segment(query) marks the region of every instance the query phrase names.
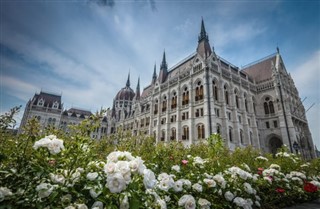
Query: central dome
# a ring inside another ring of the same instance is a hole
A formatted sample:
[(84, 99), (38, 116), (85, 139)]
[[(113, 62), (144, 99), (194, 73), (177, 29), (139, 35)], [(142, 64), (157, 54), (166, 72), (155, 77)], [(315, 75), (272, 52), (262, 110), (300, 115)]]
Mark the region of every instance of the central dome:
[(115, 100), (128, 100), (132, 101), (135, 95), (134, 91), (128, 86), (127, 86), (123, 88), (117, 93), (117, 94), (115, 98)]

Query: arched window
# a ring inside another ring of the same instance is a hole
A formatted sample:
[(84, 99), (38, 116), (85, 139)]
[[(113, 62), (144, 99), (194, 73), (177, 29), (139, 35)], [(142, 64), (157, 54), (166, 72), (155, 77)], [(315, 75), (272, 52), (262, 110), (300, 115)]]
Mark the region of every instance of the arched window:
[(158, 112), (158, 100), (155, 100), (154, 109), (154, 114), (157, 114)]
[(182, 94), (182, 105), (187, 105), (189, 102), (189, 92), (187, 87), (185, 87)]
[(229, 104), (229, 95), (228, 90), (226, 84), (224, 87), (225, 101), (228, 106)]
[(237, 108), (239, 108), (239, 98), (237, 89), (234, 90), (235, 96), (235, 103)]
[(161, 132), (161, 141), (165, 141), (165, 131), (164, 128)]
[(197, 84), (196, 88), (195, 97), (195, 101), (198, 101), (203, 100), (203, 86), (200, 80)]
[(213, 97), (215, 101), (218, 101), (218, 89), (217, 85), (215, 81), (212, 82), (213, 90)]
[(189, 127), (188, 126), (184, 126), (183, 128), (183, 132), (182, 139), (184, 140), (188, 140), (189, 138)]
[(162, 102), (162, 112), (165, 112), (167, 108), (167, 99), (165, 95)]
[(271, 114), (275, 113), (274, 111), (274, 107), (273, 103), (270, 98), (271, 97), (266, 97), (265, 100), (264, 105), (264, 109), (266, 116), (267, 114)]
[(174, 128), (171, 129), (171, 134), (170, 138), (171, 140), (175, 140), (176, 138), (176, 129)]
[(217, 131), (215, 131), (219, 134), (221, 134), (221, 125), (219, 124), (217, 124)]
[(232, 133), (232, 127), (229, 127), (229, 141), (232, 142), (233, 142)]
[(240, 129), (240, 143), (243, 144), (243, 130)]
[(177, 106), (177, 97), (176, 92), (174, 92), (172, 97), (171, 100), (171, 109), (175, 109)]
[(199, 124), (197, 127), (198, 135), (198, 139), (204, 139), (205, 137), (205, 129), (203, 124)]

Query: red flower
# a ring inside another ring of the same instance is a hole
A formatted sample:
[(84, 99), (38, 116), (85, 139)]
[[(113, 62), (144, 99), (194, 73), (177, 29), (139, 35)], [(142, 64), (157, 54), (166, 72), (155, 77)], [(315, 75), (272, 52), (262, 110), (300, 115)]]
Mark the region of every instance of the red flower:
[(181, 161), (183, 165), (185, 165), (189, 162), (187, 160), (183, 160)]
[(260, 175), (262, 175), (262, 173), (264, 169), (262, 168), (258, 168), (258, 172), (256, 172)]
[(284, 193), (286, 191), (282, 188), (277, 188), (276, 191), (278, 193)]
[(318, 189), (317, 186), (316, 186), (313, 184), (309, 182), (305, 182), (304, 186), (304, 190), (307, 192), (314, 193), (312, 192), (317, 192)]

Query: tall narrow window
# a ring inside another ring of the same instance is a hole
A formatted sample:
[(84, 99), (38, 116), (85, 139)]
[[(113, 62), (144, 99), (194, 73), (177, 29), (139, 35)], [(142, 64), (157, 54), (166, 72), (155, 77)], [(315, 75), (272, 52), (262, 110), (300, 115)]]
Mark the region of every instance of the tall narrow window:
[(197, 128), (198, 134), (198, 139), (202, 139), (205, 138), (205, 129), (203, 124), (199, 124)]
[(187, 87), (186, 86), (182, 94), (182, 105), (187, 105), (189, 102), (189, 92)]
[(170, 139), (172, 140), (176, 139), (176, 129), (174, 128), (171, 129), (171, 134)]
[(171, 100), (171, 109), (175, 109), (177, 106), (177, 97), (176, 92), (174, 92), (172, 97)]
[(197, 84), (195, 92), (195, 101), (198, 101), (203, 100), (203, 86), (200, 80)]
[(220, 134), (221, 132), (221, 125), (219, 124), (217, 124), (217, 133)]
[(162, 130), (161, 133), (161, 141), (165, 141), (165, 130)]
[(165, 95), (162, 102), (162, 112), (165, 112), (167, 108), (167, 99)]
[(182, 139), (184, 140), (188, 140), (189, 138), (189, 127), (188, 126), (184, 126), (183, 128), (183, 132)]
[(224, 86), (225, 100), (226, 104), (229, 105), (229, 95), (228, 90), (226, 85)]
[(233, 142), (232, 133), (232, 129), (233, 128), (229, 127), (229, 141), (232, 142)]
[(218, 92), (217, 83), (216, 85), (215, 81), (212, 82), (213, 88), (213, 97), (215, 101), (218, 101)]
[(239, 108), (239, 99), (238, 92), (235, 88), (234, 94), (235, 92), (235, 103), (237, 108)]
[(156, 100), (154, 106), (154, 114), (157, 114), (158, 112), (158, 100)]
[(240, 143), (243, 144), (243, 132), (244, 131), (240, 130)]
[(274, 107), (273, 103), (269, 97), (266, 97), (265, 100), (264, 105), (264, 109), (266, 116), (267, 114), (271, 114), (275, 113), (274, 111)]

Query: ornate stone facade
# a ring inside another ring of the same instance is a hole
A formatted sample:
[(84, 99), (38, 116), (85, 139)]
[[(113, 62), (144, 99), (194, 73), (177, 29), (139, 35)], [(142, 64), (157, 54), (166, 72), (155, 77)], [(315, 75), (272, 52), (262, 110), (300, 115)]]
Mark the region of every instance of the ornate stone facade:
[[(250, 145), (265, 152), (275, 153), (276, 149), (285, 144), (294, 152), (293, 144), (298, 143), (300, 153), (307, 159), (315, 157), (314, 146), (305, 114), (305, 110), (293, 81), (285, 66), (278, 49), (276, 53), (240, 69), (222, 58), (215, 54), (214, 49), (210, 47), (208, 36), (202, 20), (196, 52), (186, 58), (171, 68), (167, 69), (166, 57), (164, 52), (158, 77), (156, 73), (156, 66), (149, 86), (143, 89), (141, 96), (139, 82), (134, 98), (130, 90), (130, 95), (122, 98), (115, 97), (113, 107), (108, 114), (110, 128), (108, 133), (113, 133), (117, 130), (129, 131), (135, 134), (142, 133), (155, 136), (156, 140), (166, 142), (179, 141), (187, 146), (204, 140), (212, 133), (220, 133), (225, 140), (226, 146), (233, 150), (237, 147), (244, 147)], [(128, 77), (126, 88), (130, 88), (130, 82)]]

